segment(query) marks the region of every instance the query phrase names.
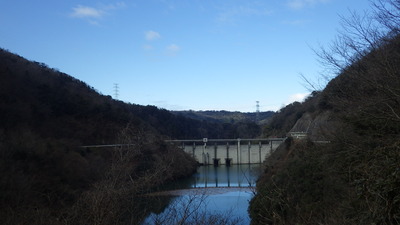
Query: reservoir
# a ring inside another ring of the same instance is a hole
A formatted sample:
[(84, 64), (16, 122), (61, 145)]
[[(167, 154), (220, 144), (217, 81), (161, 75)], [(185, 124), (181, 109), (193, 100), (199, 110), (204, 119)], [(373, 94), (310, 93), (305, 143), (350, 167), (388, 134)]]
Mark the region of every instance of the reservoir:
[(247, 164), (245, 165), (234, 165), (228, 166), (222, 165), (215, 167), (211, 165), (201, 166), (197, 169), (197, 173), (190, 177), (168, 185), (161, 190), (150, 194), (151, 198), (164, 199), (167, 203), (148, 215), (142, 224), (250, 224), (250, 219), (248, 213), (249, 202), (255, 193), (255, 189), (256, 181), (262, 172), (262, 164)]

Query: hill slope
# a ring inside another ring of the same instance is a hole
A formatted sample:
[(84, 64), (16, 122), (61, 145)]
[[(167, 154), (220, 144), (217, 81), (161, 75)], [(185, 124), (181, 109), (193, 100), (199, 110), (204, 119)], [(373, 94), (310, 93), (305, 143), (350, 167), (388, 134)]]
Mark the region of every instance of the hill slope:
[[(156, 108), (127, 104), (99, 94), (91, 87), (72, 77), (48, 67), (44, 63), (32, 62), (4, 50), (0, 50), (0, 177), (0, 224), (94, 224), (101, 217), (104, 224), (118, 224), (121, 219), (120, 215), (131, 212), (131, 221), (138, 221), (149, 212), (134, 207), (131, 201), (136, 196), (160, 184), (192, 173), (196, 166), (194, 160), (177, 148), (165, 145), (162, 134), (180, 135), (170, 126), (180, 119), (170, 113)], [(129, 144), (118, 148), (85, 149), (78, 146), (94, 144), (114, 144), (112, 143)], [(144, 113), (157, 119), (146, 121)], [(186, 120), (190, 126), (197, 127), (191, 120)], [(153, 126), (160, 124), (159, 131)]]
[[(140, 207), (132, 202), (136, 197), (161, 184), (192, 173), (196, 165), (193, 159), (174, 146), (166, 145), (163, 140), (168, 139), (219, 138), (246, 138), (260, 136), (261, 128), (253, 122), (229, 124), (218, 121), (199, 120), (172, 113), (154, 106), (144, 106), (125, 103), (100, 94), (92, 87), (66, 74), (53, 69), (42, 63), (30, 61), (0, 48), (0, 177), (0, 204), (0, 224), (59, 224), (94, 224), (102, 217), (102, 224), (124, 224), (122, 220), (139, 221), (149, 213), (153, 207)], [(130, 144), (116, 148), (92, 148), (86, 149), (79, 147), (84, 145), (115, 144)], [(131, 218), (121, 218), (127, 215)]]
[(237, 132), (239, 125), (233, 124), (226, 126), (219, 120), (213, 121), (187, 117), (180, 113), (176, 115), (164, 109), (160, 109), (154, 106), (144, 106), (124, 103), (113, 99), (109, 96), (104, 96), (98, 93), (95, 89), (80, 81), (68, 75), (47, 67), (44, 63), (31, 62), (17, 55), (1, 50), (0, 55), (0, 98), (0, 116), (5, 119), (0, 121), (0, 128), (6, 129), (27, 128), (32, 129), (46, 137), (67, 138), (78, 140), (83, 144), (104, 144), (114, 143), (116, 133), (128, 123), (145, 122), (167, 138), (180, 139), (187, 139), (208, 137), (209, 138), (237, 138), (239, 134), (248, 137), (254, 137), (260, 135), (260, 128), (255, 133), (252, 128), (246, 133), (246, 127), (241, 126), (242, 132)]
[[(373, 49), (353, 63), (332, 80), (322, 92), (316, 92), (303, 103), (295, 103), (280, 110), (266, 127), (265, 132), (269, 135), (284, 134), (290, 131), (308, 131), (308, 138), (304, 140), (288, 139), (287, 143), (278, 150), (268, 159), (266, 172), (257, 185), (258, 193), (251, 203), (251, 214), (254, 224), (400, 224), (400, 119), (400, 67), (400, 36), (394, 36), (380, 43), (379, 47)], [(329, 140), (329, 144), (319, 144), (312, 141)]]
[(211, 122), (228, 123), (232, 123), (232, 124), (236, 123), (245, 122), (255, 122), (258, 124), (265, 124), (268, 120), (268, 119), (275, 113), (271, 111), (255, 113), (229, 112), (231, 111), (195, 111), (192, 110), (188, 111), (173, 111), (171, 112), (178, 115), (182, 115), (189, 118), (200, 120), (205, 120)]

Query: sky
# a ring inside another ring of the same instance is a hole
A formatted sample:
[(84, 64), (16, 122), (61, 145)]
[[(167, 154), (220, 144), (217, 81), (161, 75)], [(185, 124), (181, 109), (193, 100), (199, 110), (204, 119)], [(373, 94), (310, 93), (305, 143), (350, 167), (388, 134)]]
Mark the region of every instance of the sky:
[[(256, 101), (259, 101), (259, 111), (277, 110), (294, 101), (300, 101), (310, 93), (301, 76), (317, 82), (323, 70), (314, 51), (331, 44), (340, 29), (340, 17), (348, 17), (350, 10), (361, 12), (370, 8), (369, 0), (67, 0), (0, 0), (0, 47), (31, 60), (42, 62), (87, 83), (102, 94), (111, 96), (125, 102), (143, 105), (152, 105), (170, 110), (220, 110), (250, 112), (256, 111)], [(119, 89), (116, 97), (116, 85)]]

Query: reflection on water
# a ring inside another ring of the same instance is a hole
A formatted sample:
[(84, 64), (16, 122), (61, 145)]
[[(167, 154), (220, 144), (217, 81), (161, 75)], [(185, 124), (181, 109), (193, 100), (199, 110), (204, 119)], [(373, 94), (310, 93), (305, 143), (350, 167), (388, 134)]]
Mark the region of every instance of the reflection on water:
[[(214, 218), (227, 219), (226, 223), (250, 224), (250, 219), (247, 211), (249, 202), (253, 195), (254, 187), (257, 179), (261, 173), (261, 164), (251, 164), (249, 165), (234, 165), (227, 167), (223, 165), (218, 167), (208, 166), (199, 167), (197, 173), (189, 178), (173, 184), (166, 188), (170, 191), (159, 192), (154, 194), (154, 196), (162, 196), (169, 195), (178, 197), (172, 198), (168, 206), (161, 212), (154, 212), (145, 220), (143, 224), (176, 224), (180, 223), (185, 224), (209, 224)], [(185, 223), (182, 223), (182, 217)]]
[(199, 168), (197, 173), (191, 178), (192, 182), (191, 188), (206, 187), (254, 187), (257, 179), (261, 172), (261, 168), (259, 164), (250, 164), (246, 165), (235, 165), (228, 167), (223, 165), (218, 167), (210, 166), (203, 166)]

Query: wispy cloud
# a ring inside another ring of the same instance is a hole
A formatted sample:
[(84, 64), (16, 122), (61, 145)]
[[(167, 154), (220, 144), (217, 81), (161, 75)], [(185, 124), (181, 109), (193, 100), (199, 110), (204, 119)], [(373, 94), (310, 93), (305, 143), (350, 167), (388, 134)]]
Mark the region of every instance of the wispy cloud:
[(181, 49), (178, 45), (174, 44), (171, 44), (166, 47), (166, 48), (168, 55), (173, 56), (177, 54)]
[(146, 44), (142, 46), (144, 50), (149, 51), (153, 50), (154, 48), (152, 45)]
[(317, 4), (324, 3), (326, 3), (332, 0), (288, 0), (286, 4), (290, 9), (297, 10), (304, 9), (302, 8), (313, 6)]
[(285, 105), (295, 102), (296, 101), (301, 102), (311, 93), (298, 93), (290, 95), (286, 102), (285, 101)]
[(72, 8), (72, 12), (69, 13), (69, 16), (73, 18), (86, 19), (89, 23), (94, 24), (98, 24), (98, 20), (111, 13), (111, 11), (117, 10), (126, 7), (126, 4), (123, 2), (117, 2), (119, 3), (105, 5), (101, 5), (96, 7), (81, 5), (76, 5), (78, 6)]
[(225, 8), (218, 14), (217, 19), (220, 22), (234, 22), (238, 19), (242, 17), (257, 16), (262, 16), (271, 15), (272, 13), (273, 12), (265, 7), (257, 5), (247, 5), (245, 6), (238, 6), (229, 8)]
[(180, 47), (179, 46), (175, 44), (170, 44), (172, 45), (167, 46), (167, 50), (169, 51), (176, 52), (180, 50)]
[(106, 10), (116, 10), (124, 8), (127, 6), (125, 2), (116, 2), (118, 3), (103, 5), (102, 8)]
[(296, 26), (301, 26), (306, 24), (310, 22), (309, 20), (286, 20), (281, 22), (283, 23), (281, 24)]
[(181, 49), (182, 48), (178, 45), (174, 43), (168, 45), (163, 48), (165, 49), (160, 50), (163, 51), (164, 52), (160, 52), (160, 51), (159, 47), (158, 49), (151, 44), (148, 43), (152, 43), (151, 42), (159, 39), (161, 39), (161, 37), (160, 33), (157, 32), (152, 30), (147, 30), (149, 31), (144, 32), (144, 38), (147, 42), (143, 45), (142, 46), (143, 50), (144, 50), (147, 52), (152, 52), (157, 54), (161, 54), (169, 56), (175, 56)]
[(161, 38), (161, 36), (158, 32), (150, 30), (148, 31), (146, 31), (145, 34), (145, 38), (147, 41), (151, 41), (156, 40), (160, 38)]
[(104, 15), (104, 11), (91, 7), (79, 5), (78, 6), (73, 8), (73, 12), (69, 15), (72, 17), (81, 18), (99, 18), (103, 16)]

